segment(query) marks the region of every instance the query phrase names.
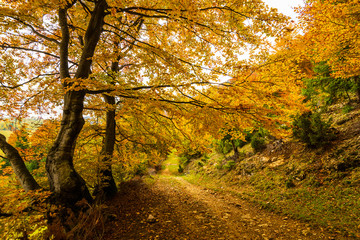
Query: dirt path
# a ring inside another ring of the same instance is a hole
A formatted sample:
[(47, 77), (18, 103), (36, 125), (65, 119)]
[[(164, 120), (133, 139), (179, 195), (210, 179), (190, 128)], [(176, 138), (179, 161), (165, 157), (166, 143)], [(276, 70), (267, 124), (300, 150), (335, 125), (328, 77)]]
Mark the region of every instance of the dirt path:
[(121, 186), (121, 191), (111, 204), (111, 210), (114, 217), (113, 221), (107, 224), (104, 239), (187, 239), (191, 240), (210, 239), (280, 239), (302, 240), (309, 239), (348, 239), (343, 237), (330, 234), (319, 229), (314, 229), (305, 224), (258, 208), (242, 200), (226, 194), (221, 194), (214, 191), (195, 186), (178, 177), (167, 176), (156, 179), (154, 183), (147, 184), (139, 180), (132, 181)]

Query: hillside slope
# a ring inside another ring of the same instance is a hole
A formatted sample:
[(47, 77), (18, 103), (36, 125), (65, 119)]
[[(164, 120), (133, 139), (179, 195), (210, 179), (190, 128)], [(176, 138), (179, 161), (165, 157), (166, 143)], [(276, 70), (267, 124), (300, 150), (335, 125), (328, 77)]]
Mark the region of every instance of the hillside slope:
[(276, 140), (267, 145), (264, 151), (257, 153), (250, 152), (248, 146), (240, 149), (241, 155), (239, 159), (233, 160), (230, 154), (226, 156), (216, 153), (192, 161), (185, 170), (189, 181), (217, 189), (226, 189), (234, 194), (254, 202), (265, 208), (330, 230), (334, 232), (338, 232), (345, 236), (360, 238), (360, 120), (360, 108), (355, 109), (345, 115), (337, 105), (327, 110), (324, 116), (333, 118), (333, 126), (338, 133), (335, 140), (321, 148), (311, 149), (307, 147), (302, 143), (292, 139)]

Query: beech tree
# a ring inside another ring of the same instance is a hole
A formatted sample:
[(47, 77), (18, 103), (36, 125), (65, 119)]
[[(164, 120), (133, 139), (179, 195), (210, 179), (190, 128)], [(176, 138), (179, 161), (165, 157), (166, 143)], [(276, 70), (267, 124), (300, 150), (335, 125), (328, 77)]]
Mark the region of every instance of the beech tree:
[[(106, 128), (102, 154), (105, 167), (99, 171), (108, 179), (97, 188), (110, 194), (116, 191), (111, 172), (111, 160), (116, 139), (116, 132), (129, 141), (136, 135), (140, 143), (146, 143), (153, 128), (142, 124), (148, 122), (167, 123), (186, 136), (186, 131), (181, 131), (180, 127), (190, 123), (197, 132), (209, 132), (215, 134), (225, 127), (243, 129), (256, 122), (276, 129), (280, 126), (271, 122), (280, 123), (284, 107), (280, 104), (282, 99), (276, 94), (285, 83), (292, 84), (285, 79), (266, 79), (254, 77), (254, 73), (268, 57), (268, 37), (275, 37), (283, 28), (286, 17), (267, 7), (259, 0), (237, 0), (217, 1), (197, 0), (169, 1), (71, 0), (43, 0), (31, 1), (13, 0), (1, 2), (0, 15), (1, 34), (0, 38), (1, 56), (0, 96), (3, 103), (0, 110), (16, 116), (23, 115), (28, 111), (50, 112), (60, 105), (62, 109), (61, 125), (56, 139), (47, 155), (46, 168), (50, 189), (61, 203), (71, 205), (84, 198), (91, 202), (92, 198), (84, 180), (75, 170), (73, 161), (76, 142), (84, 123), (84, 114), (106, 114)], [(121, 123), (147, 131), (149, 135), (125, 134), (122, 130)], [(12, 148), (1, 139), (0, 147), (6, 153)], [(288, 86), (281, 93), (290, 95), (296, 92)], [(16, 160), (10, 153), (6, 157), (12, 162)], [(279, 111), (274, 110), (273, 106), (281, 106)], [(233, 80), (224, 84), (224, 78)], [(39, 187), (35, 183), (29, 190)]]
[(318, 64), (326, 62), (330, 69), (331, 75), (334, 79), (347, 79), (356, 83), (356, 91), (359, 102), (360, 100), (360, 70), (358, 62), (360, 37), (359, 18), (359, 14), (360, 8), (359, 1), (355, 0), (343, 1), (331, 0), (327, 1), (311, 0), (301, 9), (301, 24), (305, 37), (303, 43), (306, 47), (305, 51), (311, 60)]

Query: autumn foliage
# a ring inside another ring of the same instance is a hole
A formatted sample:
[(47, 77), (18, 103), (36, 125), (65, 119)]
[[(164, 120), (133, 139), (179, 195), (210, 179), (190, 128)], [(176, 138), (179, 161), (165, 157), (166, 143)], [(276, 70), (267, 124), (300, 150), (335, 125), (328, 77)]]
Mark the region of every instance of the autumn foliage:
[[(147, 167), (159, 164), (173, 148), (177, 148), (178, 152), (195, 151), (208, 151), (214, 138), (221, 139), (228, 135), (235, 139), (244, 139), (245, 132), (264, 127), (272, 135), (279, 138), (289, 135), (291, 117), (306, 109), (302, 93), (303, 79), (315, 77), (314, 65), (326, 61), (334, 77), (358, 79), (359, 11), (359, 1), (308, 1), (304, 8), (300, 9), (301, 21), (297, 24), (289, 22), (288, 18), (257, 0), (243, 1), (175, 1), (61, 0), (17, 1), (0, 2), (0, 72), (0, 112), (7, 117), (25, 118), (31, 114), (55, 117), (62, 109), (61, 120), (47, 120), (32, 132), (25, 128), (15, 130), (7, 142), (16, 148), (20, 156), (42, 187), (50, 190), (60, 205), (72, 206), (84, 198), (91, 204), (93, 197), (103, 199), (116, 193), (115, 181), (123, 181), (134, 175), (145, 171)], [(12, 172), (3, 169), (3, 174), (7, 176)], [(12, 178), (11, 183), (17, 186)]]

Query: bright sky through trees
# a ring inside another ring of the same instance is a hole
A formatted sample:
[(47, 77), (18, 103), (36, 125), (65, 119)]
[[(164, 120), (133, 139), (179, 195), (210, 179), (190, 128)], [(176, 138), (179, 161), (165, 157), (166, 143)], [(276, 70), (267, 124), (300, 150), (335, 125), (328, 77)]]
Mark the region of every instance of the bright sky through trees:
[(293, 1), (285, 0), (264, 0), (264, 1), (267, 5), (271, 7), (276, 8), (282, 13), (291, 17), (294, 19), (295, 19), (297, 15), (294, 11), (294, 7), (303, 6), (304, 4), (304, 0), (291, 0)]

